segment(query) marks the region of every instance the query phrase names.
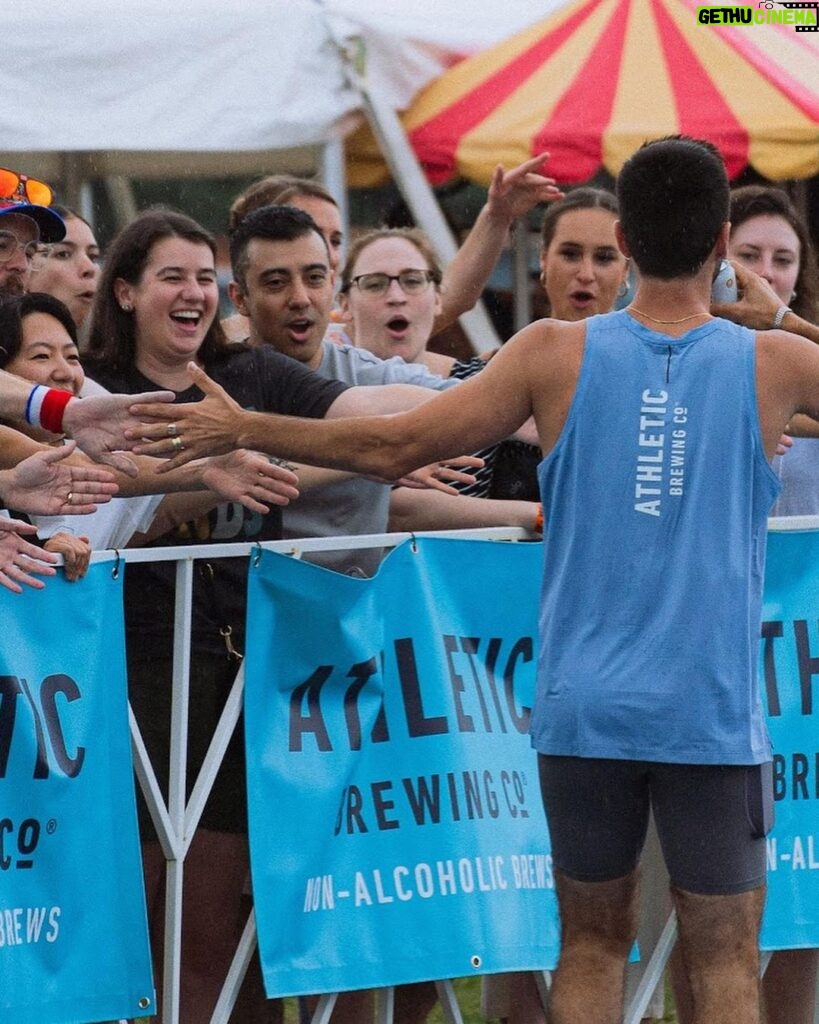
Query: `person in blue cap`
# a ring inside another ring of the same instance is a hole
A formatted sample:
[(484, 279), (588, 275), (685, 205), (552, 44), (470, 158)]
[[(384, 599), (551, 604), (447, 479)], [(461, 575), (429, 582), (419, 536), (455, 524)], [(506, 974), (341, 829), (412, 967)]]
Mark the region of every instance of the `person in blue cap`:
[(64, 221), (55, 211), (49, 208), (53, 195), (51, 188), (45, 183), (17, 172), (0, 167), (0, 294), (20, 295), (28, 290), (32, 264), (39, 243), (60, 242), (65, 236), (66, 229)]

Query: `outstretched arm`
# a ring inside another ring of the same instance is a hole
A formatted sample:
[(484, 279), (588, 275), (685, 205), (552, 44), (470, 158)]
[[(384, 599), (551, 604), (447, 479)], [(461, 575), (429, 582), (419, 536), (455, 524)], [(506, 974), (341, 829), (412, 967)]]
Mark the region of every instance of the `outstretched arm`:
[(539, 533), (542, 529), (540, 505), (534, 502), (506, 499), (494, 499), (436, 492), (421, 492), (401, 487), (393, 489), (390, 502), (389, 530), (393, 532), (460, 529), (500, 526), (515, 526)]
[(434, 323), (433, 335), (450, 325), (463, 313), (473, 308), (479, 299), (507, 241), (509, 229), (516, 220), (526, 215), (537, 203), (554, 201), (564, 196), (553, 179), (538, 172), (549, 156), (544, 152), (507, 172), (501, 164), (495, 168), (486, 203), (480, 212), (469, 234), (444, 273), (442, 292), (442, 308)]
[[(199, 498), (189, 493), (185, 499), (191, 503), (192, 515), (202, 515), (221, 500), (239, 501), (252, 511), (267, 512), (266, 504), (285, 504), (299, 496), (298, 477), (291, 469), (256, 453), (240, 451), (201, 460), (167, 473), (157, 474), (156, 469), (165, 462), (140, 455), (131, 456), (137, 472), (134, 477), (115, 470), (102, 470), (72, 444), (73, 453), (66, 457), (70, 465), (101, 472), (116, 483), (118, 496), (131, 497), (157, 493), (200, 492)], [(55, 450), (11, 428), (0, 425), (0, 466), (11, 469), (31, 454)]]
[[(193, 379), (206, 395), (204, 402), (173, 407), (173, 417), (184, 446), (181, 452), (167, 435), (168, 414), (153, 407), (135, 405), (133, 412), (146, 420), (134, 434), (146, 440), (134, 450), (167, 458), (170, 468), (185, 463), (204, 451), (225, 451), (240, 445), (312, 464), (352, 470), (381, 479), (394, 480), (427, 463), (450, 459), (464, 451), (475, 451), (509, 435), (533, 412), (533, 377), (546, 375), (537, 390), (539, 406), (564, 409), (549, 381), (549, 367), (534, 369), (534, 363), (552, 362), (558, 357), (562, 346), (543, 345), (544, 321), (529, 327), (500, 351), (487, 369), (459, 385), (404, 413), (382, 416), (360, 416), (372, 412), (368, 392), (384, 392), (388, 388), (351, 388), (336, 399), (327, 415), (334, 418), (337, 404), (342, 403), (345, 417), (328, 422), (245, 411), (193, 363), (188, 366)], [(561, 330), (572, 331), (576, 325), (561, 325)]]
[[(137, 473), (133, 462), (123, 451), (131, 446), (124, 435), (125, 428), (136, 424), (127, 411), (135, 396), (98, 395), (82, 399), (72, 397), (66, 392), (32, 383), (0, 369), (0, 418), (40, 426), (57, 433), (67, 432), (93, 460), (114, 466), (129, 475)], [(145, 403), (174, 401), (173, 392), (158, 391), (139, 396)]]

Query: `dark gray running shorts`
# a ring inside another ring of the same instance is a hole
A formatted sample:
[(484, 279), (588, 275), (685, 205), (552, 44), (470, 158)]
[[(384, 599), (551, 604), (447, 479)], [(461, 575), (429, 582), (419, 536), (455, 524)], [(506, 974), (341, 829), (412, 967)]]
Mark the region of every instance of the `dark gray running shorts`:
[(771, 762), (759, 765), (697, 765), (538, 755), (541, 790), (549, 828), (554, 867), (576, 881), (607, 881), (626, 876), (636, 868), (643, 847), (651, 808), (672, 885), (688, 892), (709, 895), (742, 893), (763, 885), (766, 873), (766, 835), (773, 825), (773, 796)]

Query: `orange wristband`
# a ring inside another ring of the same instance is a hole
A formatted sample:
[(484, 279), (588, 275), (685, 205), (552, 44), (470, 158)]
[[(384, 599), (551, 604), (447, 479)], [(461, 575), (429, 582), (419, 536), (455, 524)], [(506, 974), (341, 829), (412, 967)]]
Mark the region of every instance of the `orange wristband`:
[(544, 523), (544, 516), (542, 503), (538, 503), (534, 527), (535, 532), (543, 533)]

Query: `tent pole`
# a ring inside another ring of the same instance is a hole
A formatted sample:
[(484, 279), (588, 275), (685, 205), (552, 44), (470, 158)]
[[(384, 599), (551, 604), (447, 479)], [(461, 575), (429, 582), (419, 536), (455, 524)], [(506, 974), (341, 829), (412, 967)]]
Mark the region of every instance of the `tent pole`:
[(343, 236), (345, 240), (349, 240), (349, 206), (345, 168), (344, 144), (342, 139), (334, 138), (327, 141), (321, 149), (321, 171), (322, 181), (330, 193), (337, 201), (342, 224)]
[(113, 209), (117, 231), (129, 223), (136, 215), (138, 210), (130, 179), (120, 175), (107, 175), (104, 180), (106, 190)]
[(514, 269), (513, 273), (514, 289), (514, 328), (516, 332), (527, 326), (532, 320), (532, 301), (529, 266), (530, 234), (527, 217), (522, 217), (515, 223), (513, 235), (513, 255)]
[[(360, 94), (364, 111), (393, 177), (410, 208), (416, 222), (428, 236), (439, 257), (446, 266), (457, 252), (457, 245), (433, 192), (408, 141), (397, 113), (368, 89), (364, 75), (358, 71), (345, 47), (337, 41), (350, 82)], [(500, 347), (500, 340), (482, 302), (458, 318), (473, 350), (477, 353)]]

